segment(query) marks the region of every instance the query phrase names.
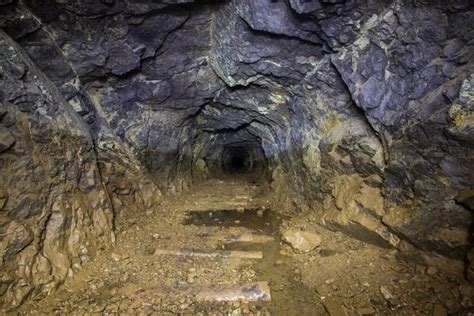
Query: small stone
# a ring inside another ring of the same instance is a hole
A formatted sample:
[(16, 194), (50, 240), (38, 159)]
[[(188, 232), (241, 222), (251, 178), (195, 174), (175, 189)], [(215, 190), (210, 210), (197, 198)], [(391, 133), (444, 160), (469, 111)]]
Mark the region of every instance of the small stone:
[(129, 195), (131, 192), (132, 191), (128, 188), (120, 188), (122, 189), (117, 189), (116, 192), (118, 195)]
[(129, 275), (127, 274), (122, 274), (124, 275), (120, 276), (119, 281), (120, 279), (120, 282), (124, 283), (128, 282), (129, 278)]
[(328, 279), (324, 282), (329, 285), (335, 282), (335, 279), (333, 278), (329, 278), (331, 279)]
[(111, 256), (112, 260), (116, 262), (120, 261), (122, 258), (119, 254), (115, 253), (112, 253)]
[(298, 230), (290, 229), (283, 232), (283, 241), (287, 242), (295, 251), (305, 253), (309, 252), (315, 249), (320, 245), (322, 241), (320, 236), (316, 234), (307, 232), (303, 232)]
[(428, 267), (428, 269), (426, 271), (427, 274), (431, 276), (432, 276), (436, 275), (438, 271), (437, 270), (436, 268), (432, 267)]
[(383, 296), (385, 300), (389, 301), (393, 299), (394, 297), (392, 293), (391, 293), (387, 287), (383, 286), (381, 286), (380, 289), (380, 291)]

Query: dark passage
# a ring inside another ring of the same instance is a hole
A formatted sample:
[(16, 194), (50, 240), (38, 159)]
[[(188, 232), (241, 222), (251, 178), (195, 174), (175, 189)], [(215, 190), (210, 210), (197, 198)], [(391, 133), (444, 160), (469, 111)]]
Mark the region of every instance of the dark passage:
[(250, 172), (253, 166), (253, 162), (249, 152), (247, 148), (241, 147), (232, 147), (224, 151), (223, 165), (223, 169), (227, 172), (232, 173), (245, 173)]
[(251, 143), (241, 142), (243, 143), (232, 144), (224, 146), (220, 162), (222, 170), (226, 173), (231, 174), (239, 174), (262, 173), (267, 167), (267, 163), (262, 148), (258, 145)]
[(230, 166), (232, 170), (237, 171), (244, 169), (246, 160), (245, 159), (246, 157), (238, 155), (236, 155), (231, 158), (231, 164)]

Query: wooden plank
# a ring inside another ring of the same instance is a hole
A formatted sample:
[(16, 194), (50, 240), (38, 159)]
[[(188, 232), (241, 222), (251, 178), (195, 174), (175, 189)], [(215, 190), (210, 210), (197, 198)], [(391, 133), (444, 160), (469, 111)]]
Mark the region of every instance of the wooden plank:
[(247, 233), (235, 234), (218, 235), (206, 236), (197, 236), (198, 238), (202, 238), (206, 240), (212, 241), (229, 242), (235, 242), (258, 243), (265, 243), (269, 242), (274, 241), (274, 237), (266, 235), (262, 235)]
[(198, 257), (213, 258), (217, 257), (228, 258), (251, 259), (263, 259), (263, 253), (260, 251), (236, 251), (214, 250), (190, 250), (184, 249), (178, 250), (156, 249), (154, 253), (156, 255), (168, 255), (188, 257)]
[(198, 287), (193, 290), (195, 299), (199, 301), (218, 302), (247, 301), (250, 302), (263, 301), (267, 302), (271, 301), (271, 293), (270, 288), (267, 282), (258, 282), (242, 285), (217, 285), (209, 287)]
[(168, 286), (164, 285), (146, 288), (144, 288), (135, 284), (130, 284), (120, 288), (119, 291), (122, 293), (141, 293), (146, 290), (159, 295), (165, 295), (168, 297), (187, 297), (190, 301), (221, 302), (232, 302), (236, 301), (257, 302), (270, 302), (272, 299), (270, 286), (269, 286), (268, 282), (263, 281), (259, 282), (256, 282), (244, 284), (200, 284), (190, 285)]
[[(249, 203), (244, 203), (228, 202), (230, 203), (222, 202), (213, 202), (211, 203), (206, 203), (202, 205), (194, 205), (190, 207), (190, 211), (213, 211), (230, 210), (245, 209), (250, 208)], [(208, 205), (211, 204), (213, 205)]]

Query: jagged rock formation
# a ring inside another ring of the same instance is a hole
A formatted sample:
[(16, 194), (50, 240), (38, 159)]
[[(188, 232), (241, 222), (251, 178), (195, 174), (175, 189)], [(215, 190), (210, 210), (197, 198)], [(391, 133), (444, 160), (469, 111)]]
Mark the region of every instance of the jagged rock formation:
[(0, 234), (3, 256), (0, 294), (5, 304), (18, 304), (31, 294), (53, 288), (89, 254), (113, 239), (113, 214), (124, 207), (138, 210), (159, 200), (161, 192), (171, 193), (185, 189), (190, 182), (233, 167), (259, 171), (270, 180), (275, 196), (288, 207), (296, 206), (319, 214), (321, 224), (383, 247), (413, 247), (463, 260), (470, 247), (468, 227), (471, 223), (474, 152), (473, 88), (474, 84), (474, 7), (468, 0), (444, 1), (311, 1), (287, 0), (181, 1), (123, 0), (101, 1), (63, 0), (25, 1), (0, 0), (1, 51), (0, 100), (1, 215)]
[(20, 47), (2, 32), (0, 41), (2, 61), (2, 74), (1, 83), (4, 90), (2, 112), (2, 163), (1, 167), (2, 207), (1, 219), (2, 235), (2, 271), (1, 280), (3, 300), (17, 306), (29, 294), (34, 284), (47, 292), (51, 290), (83, 261), (88, 260), (98, 246), (113, 241), (112, 220), (112, 209), (108, 195), (101, 182), (92, 140), (86, 125), (76, 115), (52, 83), (36, 67)]

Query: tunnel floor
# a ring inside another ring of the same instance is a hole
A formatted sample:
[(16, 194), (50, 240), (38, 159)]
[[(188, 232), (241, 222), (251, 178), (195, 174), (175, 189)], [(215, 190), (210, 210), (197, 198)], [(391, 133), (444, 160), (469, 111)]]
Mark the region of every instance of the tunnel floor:
[[(396, 252), (359, 242), (344, 235), (323, 229), (314, 224), (311, 216), (284, 216), (267, 198), (265, 185), (254, 181), (217, 179), (205, 182), (153, 209), (134, 214), (122, 212), (117, 221), (117, 248), (88, 263), (56, 292), (45, 298), (29, 302), (22, 307), (19, 313), (94, 314), (214, 315), (431, 315), (434, 311), (444, 313), (444, 305), (451, 310), (462, 309), (459, 304), (468, 303), (465, 289), (469, 288), (460, 275), (453, 275), (440, 270), (419, 265), (398, 256)], [(321, 237), (316, 249), (304, 253), (298, 252), (282, 240), (282, 234), (294, 228), (303, 231), (310, 231)]]

